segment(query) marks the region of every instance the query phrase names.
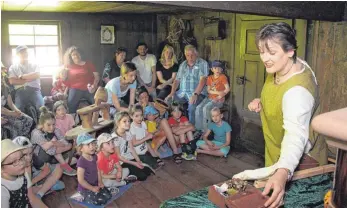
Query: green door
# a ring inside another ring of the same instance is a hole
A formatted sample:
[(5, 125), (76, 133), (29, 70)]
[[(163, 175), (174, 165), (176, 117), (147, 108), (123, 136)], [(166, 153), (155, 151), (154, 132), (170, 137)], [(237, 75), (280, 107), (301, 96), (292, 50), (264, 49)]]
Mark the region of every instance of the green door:
[(258, 29), (265, 24), (277, 22), (285, 22), (292, 25), (292, 19), (283, 19), (279, 18), (248, 15), (236, 15), (235, 59), (235, 69), (233, 81), (234, 95), (235, 95), (234, 100), (238, 115), (242, 119), (247, 122), (251, 122), (260, 125), (260, 119), (259, 114), (248, 111), (248, 104), (255, 98), (259, 98), (265, 79), (266, 73), (264, 65), (261, 60), (255, 43), (255, 36)]

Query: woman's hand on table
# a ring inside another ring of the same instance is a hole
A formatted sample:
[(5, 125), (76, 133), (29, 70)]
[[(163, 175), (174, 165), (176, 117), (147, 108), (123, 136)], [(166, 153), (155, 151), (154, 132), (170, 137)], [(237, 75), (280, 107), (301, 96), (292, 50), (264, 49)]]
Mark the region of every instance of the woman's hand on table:
[(249, 110), (254, 112), (258, 113), (260, 112), (262, 108), (260, 99), (258, 98), (255, 99), (249, 103), (248, 108)]
[(272, 189), (273, 191), (270, 198), (268, 199), (264, 205), (265, 207), (274, 208), (281, 206), (283, 203), (283, 199), (285, 191), (285, 188), (288, 177), (288, 172), (286, 169), (280, 168), (269, 178), (262, 193), (265, 196), (269, 194)]

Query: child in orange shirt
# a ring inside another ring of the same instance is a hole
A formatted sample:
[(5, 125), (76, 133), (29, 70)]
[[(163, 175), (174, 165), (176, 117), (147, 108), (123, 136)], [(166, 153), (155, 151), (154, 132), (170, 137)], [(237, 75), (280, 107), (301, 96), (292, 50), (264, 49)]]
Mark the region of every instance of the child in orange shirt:
[(230, 89), (227, 77), (223, 73), (223, 64), (219, 61), (212, 61), (211, 71), (213, 72), (213, 75), (208, 76), (206, 84), (207, 86), (208, 98), (206, 98), (197, 106), (195, 114), (195, 124), (196, 130), (201, 131), (207, 128), (207, 123), (211, 120), (210, 116), (210, 112), (213, 107), (221, 108), (225, 100), (225, 96), (229, 93)]

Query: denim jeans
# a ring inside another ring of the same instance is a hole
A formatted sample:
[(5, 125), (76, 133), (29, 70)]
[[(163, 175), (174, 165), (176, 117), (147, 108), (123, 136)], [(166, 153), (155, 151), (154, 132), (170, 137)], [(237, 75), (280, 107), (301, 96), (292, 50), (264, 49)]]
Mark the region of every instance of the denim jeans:
[(69, 89), (68, 98), (68, 103), (69, 113), (76, 113), (79, 103), (81, 99), (86, 99), (90, 105), (94, 103), (94, 94), (89, 93), (89, 92), (87, 89), (86, 91), (72, 88)]
[(25, 107), (31, 104), (32, 105), (36, 107), (37, 112), (39, 112), (39, 108), (44, 105), (43, 97), (40, 89), (31, 87), (26, 87), (16, 90), (15, 99), (15, 104), (18, 109), (23, 112), (25, 112)]
[(197, 99), (195, 103), (196, 104), (190, 104), (189, 101), (190, 98), (186, 97), (188, 96), (181, 97), (177, 96), (178, 92), (176, 92), (174, 96), (173, 101), (175, 101), (181, 104), (185, 104), (188, 103), (188, 114), (189, 120), (191, 124), (195, 125), (195, 111), (197, 106), (204, 100), (205, 96), (200, 94)]
[(195, 113), (195, 117), (196, 121), (195, 126), (197, 130), (206, 130), (207, 128), (208, 123), (211, 119), (211, 111), (213, 107), (217, 107), (220, 108), (223, 106), (223, 102), (216, 102), (208, 98), (205, 98), (197, 107)]

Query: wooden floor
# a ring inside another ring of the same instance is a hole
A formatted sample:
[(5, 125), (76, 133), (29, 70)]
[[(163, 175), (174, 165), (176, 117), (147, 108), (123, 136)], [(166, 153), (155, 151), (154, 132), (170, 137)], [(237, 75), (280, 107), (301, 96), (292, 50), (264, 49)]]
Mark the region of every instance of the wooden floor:
[[(204, 155), (198, 155), (198, 161), (183, 161), (181, 165), (176, 165), (171, 158), (164, 160), (166, 165), (156, 172), (156, 175), (152, 175), (145, 181), (136, 183), (122, 196), (106, 207), (127, 208), (158, 208), (161, 203), (166, 200), (183, 194), (191, 191), (196, 190), (227, 180), (237, 173), (247, 169), (254, 169), (259, 167), (263, 167), (263, 160), (249, 153), (239, 152), (234, 152), (226, 158), (217, 158)], [(81, 208), (82, 206), (74, 204), (68, 200), (68, 197), (77, 191), (77, 181), (76, 177), (63, 176), (63, 180), (66, 186), (65, 190), (51, 194), (43, 198), (44, 203), (52, 208)]]

